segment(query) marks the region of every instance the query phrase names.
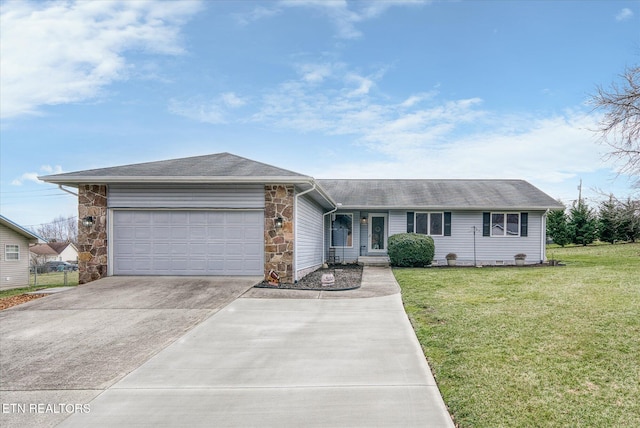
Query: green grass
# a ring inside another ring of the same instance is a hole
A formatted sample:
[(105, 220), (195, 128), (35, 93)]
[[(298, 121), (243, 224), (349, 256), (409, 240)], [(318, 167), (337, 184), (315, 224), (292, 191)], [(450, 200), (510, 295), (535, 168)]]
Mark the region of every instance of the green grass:
[(640, 244), (625, 244), (549, 249), (549, 254), (567, 264), (559, 267), (395, 269), (394, 273), (401, 287), (405, 307), (436, 378), (444, 399), (459, 427), (639, 427), (640, 420)]
[[(34, 287), (34, 275), (30, 274), (29, 287), (16, 288), (7, 290), (0, 291), (0, 298), (15, 296), (45, 288), (65, 286), (64, 279), (64, 272), (53, 272), (55, 273), (38, 274), (37, 279), (37, 285)], [(74, 286), (78, 285), (79, 273), (77, 272), (67, 272), (67, 286)]]
[[(64, 279), (65, 272), (51, 272), (53, 273), (39, 274), (37, 276), (37, 286), (62, 286), (65, 284)], [(78, 285), (79, 275), (78, 270), (73, 272), (67, 272), (67, 285)], [(30, 285), (33, 286), (34, 284), (35, 277), (32, 273), (30, 276)]]

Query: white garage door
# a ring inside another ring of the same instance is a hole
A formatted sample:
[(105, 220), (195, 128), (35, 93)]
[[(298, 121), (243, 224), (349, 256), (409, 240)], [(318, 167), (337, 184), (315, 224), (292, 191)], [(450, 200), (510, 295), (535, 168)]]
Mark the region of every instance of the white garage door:
[(262, 275), (264, 262), (263, 243), (263, 211), (190, 211), (114, 210), (113, 215), (113, 255), (115, 275)]

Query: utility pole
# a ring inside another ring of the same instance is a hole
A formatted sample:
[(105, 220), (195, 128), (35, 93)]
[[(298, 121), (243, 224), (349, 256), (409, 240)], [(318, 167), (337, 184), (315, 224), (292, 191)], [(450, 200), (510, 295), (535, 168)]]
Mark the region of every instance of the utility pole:
[(578, 205), (582, 204), (582, 195), (581, 197), (582, 191), (582, 179), (580, 179), (580, 183), (578, 187), (579, 193)]

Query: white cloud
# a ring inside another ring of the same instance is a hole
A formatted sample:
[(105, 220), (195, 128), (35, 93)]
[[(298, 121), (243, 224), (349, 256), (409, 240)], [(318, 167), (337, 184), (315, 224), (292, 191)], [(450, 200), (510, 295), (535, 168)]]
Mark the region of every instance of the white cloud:
[(55, 165), (57, 166), (53, 167), (49, 165), (42, 165), (40, 168), (41, 171), (48, 174), (60, 174), (64, 172), (61, 166), (59, 165)]
[(220, 98), (225, 105), (231, 108), (236, 108), (244, 106), (246, 103), (246, 101), (232, 92), (226, 92), (228, 93), (223, 93)]
[[(412, 93), (399, 100), (394, 100), (385, 95), (381, 73), (374, 73), (375, 78), (368, 78), (350, 70), (342, 63), (340, 67), (323, 67), (331, 72), (324, 73), (322, 79), (308, 79), (305, 68), (297, 65), (298, 79), (287, 81), (263, 94), (260, 110), (251, 118), (256, 122), (305, 134), (311, 132), (326, 136), (329, 142), (338, 140), (346, 143), (340, 155), (310, 174), (317, 177), (408, 178), (523, 178), (539, 185), (555, 186), (608, 168), (601, 160), (603, 147), (597, 145), (591, 129), (596, 128), (597, 118), (580, 111), (567, 111), (559, 114), (539, 115), (524, 113), (498, 113), (487, 108), (479, 97), (448, 100), (439, 99), (437, 91)], [(374, 94), (369, 90), (373, 84), (380, 87), (381, 94)], [(357, 97), (352, 95), (359, 88), (363, 88)], [(367, 156), (366, 162), (355, 152)]]
[(377, 0), (373, 2), (349, 2), (345, 0), (282, 0), (270, 7), (258, 6), (247, 14), (237, 16), (238, 22), (242, 25), (279, 14), (286, 8), (312, 8), (326, 16), (333, 24), (337, 32), (336, 37), (344, 39), (355, 39), (361, 37), (362, 33), (356, 28), (356, 24), (378, 17), (391, 7), (423, 5), (430, 2), (425, 0)]
[(196, 97), (183, 101), (174, 98), (169, 101), (168, 110), (172, 113), (200, 122), (212, 124), (223, 124), (229, 122), (228, 115), (230, 109), (236, 109), (245, 105), (248, 101), (232, 92), (226, 92), (212, 99), (204, 99), (201, 97)]
[(188, 101), (181, 101), (174, 99), (170, 99), (168, 108), (171, 113), (191, 119), (200, 122), (212, 124), (221, 124), (226, 122), (224, 111), (222, 107), (218, 103), (212, 102)]
[(1, 84), (0, 116), (4, 118), (37, 113), (40, 106), (76, 102), (96, 97), (104, 87), (114, 81), (127, 78), (131, 65), (125, 56), (126, 52), (134, 49), (149, 53), (175, 55), (183, 52), (180, 42), (179, 31), (186, 18), (198, 11), (201, 6), (198, 1), (163, 2), (159, 1), (55, 1), (42, 3), (28, 2), (13, 2), (3, 3), (0, 21), (2, 29), (0, 42), (2, 75)]
[(64, 172), (61, 166), (57, 165), (53, 167), (49, 165), (42, 165), (40, 168), (40, 173), (36, 172), (27, 172), (23, 174), (18, 178), (12, 180), (11, 184), (16, 186), (20, 186), (29, 181), (41, 184), (44, 183), (38, 179), (38, 176), (45, 174), (59, 174)]
[(235, 17), (237, 21), (240, 25), (245, 26), (251, 23), (259, 20), (277, 15), (282, 12), (279, 8), (258, 6), (250, 12), (246, 14), (236, 14)]
[(616, 14), (615, 19), (618, 21), (623, 21), (631, 19), (634, 15), (633, 11), (631, 9), (627, 8), (623, 8)]
[(321, 83), (326, 79), (334, 75), (335, 72), (340, 70), (344, 65), (340, 63), (336, 63), (326, 62), (324, 63), (304, 63), (296, 64), (295, 68), (301, 76), (303, 80), (309, 83)]

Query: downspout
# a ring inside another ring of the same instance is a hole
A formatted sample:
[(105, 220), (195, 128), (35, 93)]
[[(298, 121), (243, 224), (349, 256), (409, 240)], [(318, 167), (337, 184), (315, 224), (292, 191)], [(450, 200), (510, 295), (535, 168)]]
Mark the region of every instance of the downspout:
[(78, 195), (79, 194), (72, 191), (71, 191), (62, 187), (63, 186), (62, 184), (58, 184), (58, 188), (63, 191), (67, 193), (71, 194), (77, 197)]
[(335, 213), (339, 208), (340, 203), (335, 208), (328, 212), (323, 214), (323, 224), (322, 245), (322, 252), (323, 254), (322, 263), (326, 262), (325, 258), (326, 250), (325, 252), (326, 244), (325, 239), (326, 235), (325, 226), (326, 222), (325, 220), (326, 216)]
[(546, 260), (546, 220), (549, 210), (548, 208), (541, 217), (541, 263), (544, 263)]

